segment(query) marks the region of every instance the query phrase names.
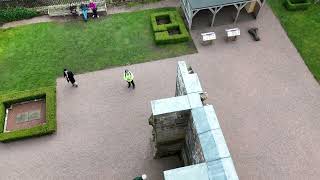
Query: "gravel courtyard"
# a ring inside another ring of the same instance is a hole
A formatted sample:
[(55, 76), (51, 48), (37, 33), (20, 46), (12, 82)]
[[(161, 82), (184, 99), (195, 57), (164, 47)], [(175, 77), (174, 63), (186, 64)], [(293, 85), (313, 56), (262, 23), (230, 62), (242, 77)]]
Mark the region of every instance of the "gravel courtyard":
[[(283, 180), (320, 179), (320, 152), (320, 88), (270, 9), (266, 5), (258, 21), (247, 21), (238, 23), (243, 35), (235, 42), (226, 43), (222, 37), (225, 26), (214, 28), (218, 38), (215, 45), (202, 47), (198, 42), (200, 31), (194, 29), (192, 36), (200, 53), (181, 57), (117, 68), (103, 70), (75, 76), (79, 82), (79, 88), (72, 88), (61, 77), (57, 81), (57, 114), (58, 130), (54, 135), (14, 142), (0, 145), (0, 179), (84, 179), (129, 180), (142, 173), (148, 174), (151, 180), (161, 180), (163, 170), (179, 167), (181, 163), (177, 157), (173, 157), (157, 160), (152, 159), (150, 140), (151, 136), (151, 127), (147, 124), (151, 112), (150, 100), (174, 96), (177, 61), (184, 60), (191, 65), (200, 78), (203, 87), (210, 97), (206, 102), (214, 106), (222, 129), (240, 179), (246, 180), (253, 179), (279, 179)], [(127, 89), (127, 84), (121, 79), (124, 68), (130, 69), (135, 75), (136, 90)], [(246, 31), (251, 26), (259, 27), (262, 41), (254, 43)]]

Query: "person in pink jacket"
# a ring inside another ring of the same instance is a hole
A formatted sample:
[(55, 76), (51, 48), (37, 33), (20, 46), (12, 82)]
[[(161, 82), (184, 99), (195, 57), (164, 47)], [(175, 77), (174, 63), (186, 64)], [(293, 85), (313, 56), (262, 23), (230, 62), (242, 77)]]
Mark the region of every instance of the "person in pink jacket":
[(97, 6), (95, 2), (92, 1), (94, 0), (90, 0), (89, 7), (92, 11), (93, 12), (93, 16), (92, 17), (100, 18), (99, 17), (99, 15), (97, 13)]

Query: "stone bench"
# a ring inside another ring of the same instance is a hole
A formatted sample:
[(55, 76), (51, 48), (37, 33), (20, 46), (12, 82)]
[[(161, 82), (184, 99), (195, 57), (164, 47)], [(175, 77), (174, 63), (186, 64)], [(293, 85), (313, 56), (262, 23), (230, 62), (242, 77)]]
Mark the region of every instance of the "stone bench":
[(208, 32), (206, 33), (201, 33), (202, 39), (202, 45), (212, 44), (213, 42), (216, 38), (216, 34), (213, 32)]
[(226, 34), (226, 40), (229, 41), (229, 40), (234, 41), (236, 40), (239, 35), (240, 37), (240, 29), (238, 28), (233, 28), (231, 29), (227, 29), (225, 30)]
[[(62, 16), (73, 15), (70, 10), (70, 6), (76, 6), (76, 9), (77, 15), (81, 16), (82, 12), (80, 8), (80, 4), (82, 3), (74, 3), (72, 4), (56, 5), (48, 7), (48, 15), (53, 17), (56, 16)], [(107, 7), (105, 1), (98, 1), (97, 3), (96, 1), (97, 8), (97, 12), (107, 12)], [(88, 13), (92, 13), (92, 11), (89, 7), (88, 12)], [(86, 4), (89, 4), (89, 2), (86, 2)]]

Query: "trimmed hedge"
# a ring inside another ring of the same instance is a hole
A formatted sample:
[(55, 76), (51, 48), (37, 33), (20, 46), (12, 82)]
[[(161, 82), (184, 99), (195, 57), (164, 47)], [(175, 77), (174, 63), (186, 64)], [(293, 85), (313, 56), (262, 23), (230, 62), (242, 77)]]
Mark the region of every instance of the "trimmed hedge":
[(168, 30), (170, 30), (172, 28), (179, 28), (180, 32), (181, 32), (183, 33), (179, 34), (169, 35), (169, 32), (167, 31), (157, 32), (155, 34), (155, 40), (157, 44), (164, 44), (175, 43), (184, 42), (189, 40), (188, 32), (182, 32), (183, 30), (181, 27), (182, 26), (175, 25), (177, 26), (172, 26), (168, 27)]
[[(165, 12), (155, 13), (151, 15), (151, 23), (153, 31), (154, 31), (155, 39), (156, 44), (169, 44), (183, 42), (187, 41), (191, 38), (190, 37), (189, 33), (186, 28), (183, 20), (179, 13), (176, 11), (167, 11)], [(171, 23), (158, 25), (157, 22), (157, 18), (169, 18)], [(169, 30), (178, 28), (180, 32), (180, 34), (176, 34), (172, 35), (169, 34)]]
[[(174, 24), (178, 24), (177, 23), (173, 23), (174, 19), (175, 19), (174, 14), (170, 12), (171, 13), (165, 12), (161, 12), (159, 13), (155, 13), (151, 15), (151, 21), (152, 27), (154, 32), (157, 32), (166, 31), (168, 26), (170, 26)], [(159, 18), (169, 18), (171, 22), (170, 24), (164, 24), (158, 25), (156, 19)]]
[(308, 9), (308, 8), (311, 4), (312, 3), (308, 0), (287, 0), (284, 2), (284, 6), (285, 6), (287, 10), (295, 11), (296, 10), (304, 10)]
[[(0, 142), (6, 142), (21, 139), (49, 134), (56, 132), (56, 98), (55, 87), (46, 87), (48, 88), (43, 88), (35, 90), (25, 91), (17, 93), (8, 94), (0, 95)], [(41, 98), (45, 98), (46, 108), (46, 123), (41, 125), (36, 126), (28, 129), (23, 129), (10, 132), (4, 132), (5, 114), (6, 108), (13, 104), (31, 100), (38, 99)]]
[(24, 8), (10, 8), (6, 9), (1, 9), (0, 12), (0, 24), (13, 21), (24, 19), (28, 19), (33, 17), (38, 16), (38, 14), (35, 10)]

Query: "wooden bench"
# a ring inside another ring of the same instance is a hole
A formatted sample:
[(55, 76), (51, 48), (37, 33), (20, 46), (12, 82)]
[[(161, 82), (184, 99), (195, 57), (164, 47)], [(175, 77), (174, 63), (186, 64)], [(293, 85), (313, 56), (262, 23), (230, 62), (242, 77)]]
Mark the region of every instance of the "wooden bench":
[(232, 29), (227, 29), (225, 30), (226, 34), (226, 40), (229, 41), (229, 40), (234, 41), (236, 40), (239, 35), (240, 37), (240, 29), (238, 28), (234, 28)]
[[(49, 6), (48, 9), (48, 15), (53, 17), (56, 16), (63, 16), (72, 15), (71, 11), (70, 13), (70, 8), (71, 4), (65, 4), (63, 5), (59, 5)], [(97, 12), (107, 12), (107, 7), (105, 1), (98, 1), (97, 3), (96, 1), (97, 8)], [(76, 6), (76, 11), (79, 16), (83, 13), (82, 12), (80, 8), (80, 4), (82, 3), (73, 3), (72, 5)], [(89, 7), (88, 12), (88, 13), (92, 13), (92, 11)], [(86, 2), (86, 4), (89, 4), (89, 2)]]
[(208, 32), (206, 33), (201, 33), (202, 39), (202, 45), (212, 44), (213, 42), (216, 38), (216, 34), (213, 32)]
[(314, 2), (315, 4), (319, 2), (320, 2), (320, 0), (315, 0)]

